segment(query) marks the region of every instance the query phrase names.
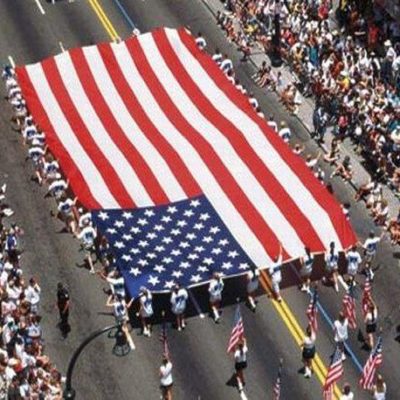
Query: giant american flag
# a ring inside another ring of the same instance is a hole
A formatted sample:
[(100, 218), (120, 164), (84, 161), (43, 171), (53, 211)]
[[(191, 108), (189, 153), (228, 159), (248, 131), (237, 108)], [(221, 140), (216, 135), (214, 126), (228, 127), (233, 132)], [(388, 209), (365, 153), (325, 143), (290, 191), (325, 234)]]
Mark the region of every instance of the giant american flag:
[[(298, 258), (306, 245), (314, 252), (323, 252), (333, 240), (339, 248), (346, 248), (356, 242), (355, 236), (339, 205), (305, 165), (253, 109), (247, 98), (234, 87), (208, 54), (198, 49), (192, 36), (187, 30), (161, 28), (118, 43), (106, 43), (70, 50), (35, 64), (17, 68), (16, 72), (29, 108), (36, 122), (45, 133), (50, 150), (58, 160), (80, 202), (93, 213), (101, 231), (105, 234), (116, 251), (117, 261), (132, 295), (137, 294), (140, 285), (144, 284), (154, 291), (169, 290), (173, 271), (182, 271), (185, 284), (200, 284), (210, 280), (213, 271), (218, 270), (226, 276), (246, 273), (245, 264), (266, 268), (278, 253), (282, 242), (285, 259)], [(195, 261), (189, 258), (210, 234), (202, 231), (197, 235), (188, 217), (172, 215), (171, 225), (187, 223), (160, 258), (152, 258), (159, 244), (154, 235), (172, 237), (166, 222), (158, 233), (155, 221), (169, 216), (168, 207), (176, 207), (188, 216), (192, 209), (190, 202), (200, 200), (212, 220), (209, 227), (221, 231), (219, 240), (227, 240), (231, 247), (226, 252), (214, 240)], [(195, 234), (197, 242), (182, 250), (182, 243), (188, 241), (184, 236)], [(155, 214), (154, 220), (146, 220), (144, 212)], [(240, 254), (236, 259), (229, 259), (229, 251)], [(222, 269), (223, 263), (232, 263), (232, 268)], [(138, 245), (143, 240), (148, 242), (142, 248)], [(163, 258), (173, 259), (168, 265)], [(166, 254), (175, 250), (179, 255)]]

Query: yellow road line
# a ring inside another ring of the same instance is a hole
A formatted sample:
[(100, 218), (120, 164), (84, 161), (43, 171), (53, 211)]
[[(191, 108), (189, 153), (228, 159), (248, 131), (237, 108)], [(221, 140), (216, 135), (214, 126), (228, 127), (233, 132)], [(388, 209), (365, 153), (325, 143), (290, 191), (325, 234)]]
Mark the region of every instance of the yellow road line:
[[(302, 346), (301, 345), (305, 336), (305, 333), (299, 325), (293, 314), (285, 301), (279, 302), (273, 299), (271, 284), (268, 276), (265, 271), (261, 271), (261, 277), (260, 281), (262, 286), (268, 295), (271, 296), (273, 305), (284, 322), (289, 331), (292, 335), (294, 339), (298, 346)], [(316, 354), (313, 363), (313, 369), (318, 379), (322, 385), (324, 385), (327, 372), (327, 369), (318, 354)], [(335, 398), (340, 399), (340, 392), (339, 388), (335, 384), (334, 391)]]
[(112, 40), (114, 41), (119, 39), (119, 36), (116, 31), (114, 27), (105, 13), (103, 9), (100, 5), (97, 0), (88, 0), (90, 5), (96, 14), (99, 20)]

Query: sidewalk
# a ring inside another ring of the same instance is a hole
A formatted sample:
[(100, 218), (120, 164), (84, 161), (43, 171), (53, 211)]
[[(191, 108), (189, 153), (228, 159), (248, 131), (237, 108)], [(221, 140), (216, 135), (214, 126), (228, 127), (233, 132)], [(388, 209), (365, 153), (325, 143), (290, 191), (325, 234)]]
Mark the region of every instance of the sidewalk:
[[(350, 156), (354, 174), (351, 184), (355, 190), (361, 185), (367, 182), (371, 177), (363, 165), (363, 158), (358, 155), (353, 149), (353, 145), (349, 139), (345, 139), (341, 147), (341, 160), (346, 156)], [(257, 69), (265, 61), (275, 72), (280, 71), (282, 74), (283, 86), (295, 81), (295, 77), (290, 70), (290, 68), (285, 64), (278, 68), (273, 67), (269, 59), (260, 46), (256, 45), (257, 47), (253, 48), (253, 53), (249, 58)], [(315, 103), (312, 97), (306, 98), (301, 95), (302, 103), (296, 116), (309, 133), (313, 131), (312, 115), (315, 107)], [(391, 189), (383, 184), (383, 194), (389, 205), (389, 218), (393, 218), (397, 216), (400, 203), (398, 198), (394, 194)], [(225, 12), (225, 10), (220, 0), (201, 0), (215, 17), (217, 11)], [(320, 146), (322, 150), (326, 153), (330, 147), (331, 142), (333, 137), (332, 132), (332, 127), (329, 127), (324, 137), (326, 143)], [(336, 180), (341, 178), (332, 178)]]

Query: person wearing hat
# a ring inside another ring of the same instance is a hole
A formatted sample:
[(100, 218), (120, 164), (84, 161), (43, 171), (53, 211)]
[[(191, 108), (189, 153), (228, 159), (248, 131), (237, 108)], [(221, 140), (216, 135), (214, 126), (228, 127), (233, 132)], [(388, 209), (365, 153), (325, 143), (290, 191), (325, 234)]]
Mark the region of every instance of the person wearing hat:
[(213, 279), (211, 280), (208, 288), (209, 296), (209, 300), (211, 311), (212, 311), (215, 323), (220, 323), (220, 315), (219, 310), (222, 299), (222, 294), (224, 286), (224, 283), (221, 276), (217, 271), (213, 275)]
[(250, 271), (249, 271), (246, 276), (247, 280), (246, 292), (247, 290), (247, 300), (250, 307), (253, 312), (257, 311), (256, 310), (257, 301), (255, 299), (256, 293), (258, 289), (259, 285), (259, 280), (260, 272), (258, 268), (255, 268)]
[(186, 327), (184, 315), (186, 308), (188, 297), (188, 293), (186, 289), (182, 287), (179, 283), (176, 283), (174, 288), (171, 294), (170, 300), (172, 313), (176, 316), (176, 320), (177, 330), (180, 331)]
[(354, 395), (352, 391), (351, 392), (351, 387), (349, 383), (345, 383), (342, 390), (341, 397), (340, 395), (340, 400), (352, 400), (354, 399)]
[(139, 298), (139, 305), (140, 303), (139, 314), (141, 319), (142, 325), (142, 332), (144, 336), (151, 337), (151, 327), (150, 318), (154, 315), (152, 300), (152, 293), (146, 287), (142, 286), (140, 289)]
[(57, 286), (57, 307), (59, 311), (60, 322), (59, 325), (62, 334), (65, 339), (70, 329), (69, 322), (68, 324), (70, 305), (70, 298), (69, 293), (66, 287), (60, 282), (59, 282)]
[(170, 360), (168, 356), (164, 354), (162, 359), (162, 363), (159, 370), (160, 382), (160, 387), (162, 396), (162, 400), (172, 400), (172, 396), (173, 378), (172, 373), (173, 365)]

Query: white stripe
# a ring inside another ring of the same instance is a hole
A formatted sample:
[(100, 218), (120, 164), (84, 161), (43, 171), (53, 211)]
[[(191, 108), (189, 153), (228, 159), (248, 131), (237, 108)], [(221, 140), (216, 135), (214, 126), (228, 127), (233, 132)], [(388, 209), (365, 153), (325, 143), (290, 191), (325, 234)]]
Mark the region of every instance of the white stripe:
[(177, 152), (188, 167), (197, 182), (227, 227), (235, 238), (255, 264), (261, 266), (265, 266), (271, 262), (270, 258), (262, 245), (232, 204), (229, 199), (219, 186), (217, 181), (199, 155), (190, 143), (180, 133), (170, 121), (158, 104), (151, 92), (142, 78), (131, 58), (129, 52), (124, 43), (118, 44), (111, 44), (112, 48), (127, 82), (136, 95), (143, 108), (148, 114), (154, 124), (164, 137)]
[(117, 208), (120, 206), (109, 190), (101, 175), (92, 161), (81, 145), (69, 123), (62, 111), (50, 87), (40, 63), (26, 67), (27, 73), (38, 96), (43, 106), (59, 140), (62, 144), (78, 169), (81, 173), (89, 190), (98, 203), (105, 208)]
[(126, 158), (122, 152), (114, 142), (100, 120), (85, 92), (73, 64), (69, 53), (64, 53), (55, 57), (55, 61), (65, 86), (78, 113), (86, 126), (88, 131), (100, 150), (109, 161), (111, 166), (114, 170), (131, 198), (137, 206), (141, 207), (154, 205), (153, 201)]
[(341, 244), (340, 240), (329, 216), (325, 210), (318, 203), (296, 174), (291, 169), (285, 162), (280, 155), (269, 142), (262, 131), (257, 124), (248, 117), (246, 113), (236, 106), (214, 82), (200, 64), (192, 55), (182, 42), (177, 30), (165, 29), (167, 36), (177, 56), (194, 81), (217, 110), (232, 122), (242, 133), (251, 146), (266, 166), (281, 184), (288, 194), (298, 206), (312, 225), (327, 249), (331, 241), (335, 241), (339, 247)]
[(140, 153), (151, 170), (157, 179), (160, 185), (166, 193), (170, 201), (174, 202), (186, 198), (186, 194), (172, 172), (170, 168), (158, 151), (143, 133), (131, 115), (124, 102), (119, 95), (105, 66), (102, 58), (96, 46), (84, 47), (83, 51), (97, 85), (105, 101), (109, 107), (119, 125), (124, 132), (126, 137)]
[(296, 231), (269, 196), (237, 153), (228, 140), (199, 110), (179, 84), (160, 53), (152, 36), (142, 35), (138, 39), (153, 71), (173, 102), (188, 122), (211, 146), (220, 159), (249, 200), (260, 214), (265, 223), (269, 226), (290, 256), (296, 257), (303, 252), (304, 246)]

